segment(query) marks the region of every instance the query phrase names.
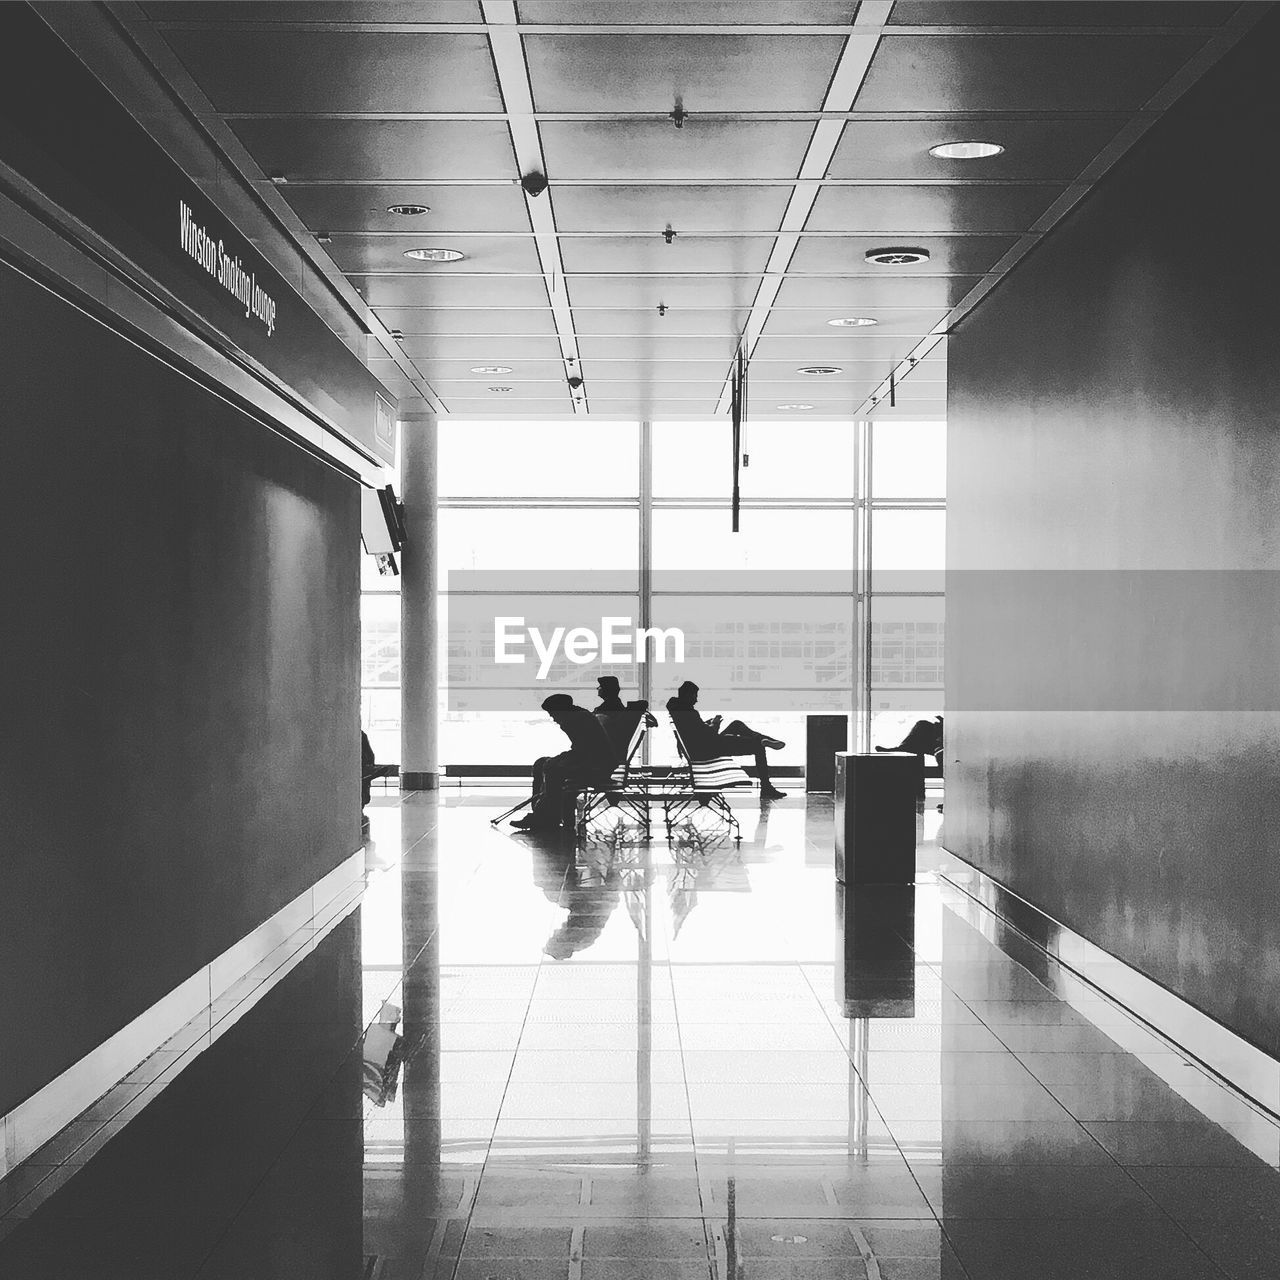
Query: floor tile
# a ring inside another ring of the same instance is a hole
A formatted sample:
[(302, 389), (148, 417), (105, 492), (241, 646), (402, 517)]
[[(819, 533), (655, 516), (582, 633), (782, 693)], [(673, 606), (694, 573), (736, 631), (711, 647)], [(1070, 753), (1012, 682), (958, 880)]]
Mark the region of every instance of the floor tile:
[(980, 1280), (1128, 1280), (1221, 1280), (1212, 1262), (1182, 1231), (1166, 1220), (1142, 1218), (1136, 1221), (943, 1221), (946, 1234), (968, 1276)]
[(1036, 1165), (1032, 1166), (958, 1165), (912, 1166), (919, 1184), (939, 1219), (1085, 1219), (1091, 1223), (1162, 1217), (1154, 1201), (1120, 1168), (1113, 1165)]
[(1263, 1162), (1232, 1135), (1208, 1121), (1084, 1121), (1084, 1128), (1122, 1165), (1239, 1166), (1262, 1170)]

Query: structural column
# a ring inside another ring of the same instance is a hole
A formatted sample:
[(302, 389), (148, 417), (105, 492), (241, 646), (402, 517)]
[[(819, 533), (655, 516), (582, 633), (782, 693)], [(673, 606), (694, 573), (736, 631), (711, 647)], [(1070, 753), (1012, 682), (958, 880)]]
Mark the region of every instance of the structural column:
[(402, 554), (401, 615), (401, 785), (403, 790), (433, 790), (438, 784), (437, 605), (436, 529), (437, 517), (437, 430), (434, 416), (402, 421), (402, 477), (407, 539)]

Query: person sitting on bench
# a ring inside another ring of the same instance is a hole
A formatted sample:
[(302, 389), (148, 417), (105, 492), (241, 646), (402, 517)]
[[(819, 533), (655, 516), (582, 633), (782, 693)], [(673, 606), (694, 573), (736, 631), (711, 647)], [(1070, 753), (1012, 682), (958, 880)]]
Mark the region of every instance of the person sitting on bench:
[(878, 752), (904, 752), (913, 754), (935, 756), (940, 767), (942, 763), (943, 741), (943, 719), (940, 715), (934, 721), (921, 720), (917, 721), (897, 746), (878, 746), (874, 749)]
[(598, 691), (601, 701), (594, 709), (593, 713), (603, 726), (621, 759), (626, 753), (637, 725), (642, 716), (650, 728), (656, 726), (657, 721), (648, 711), (648, 703), (642, 699), (624, 704), (621, 699), (619, 681), (614, 676), (602, 676), (598, 678)]
[(569, 738), (572, 747), (556, 756), (538, 758), (533, 767), (534, 789), (532, 810), (525, 818), (514, 821), (512, 825), (523, 830), (546, 830), (563, 826), (576, 793), (585, 783), (604, 785), (621, 758), (599, 720), (589, 711), (576, 705), (568, 694), (549, 695), (540, 705)]
[(738, 719), (721, 728), (721, 718), (718, 714), (705, 722), (696, 709), (699, 687), (690, 680), (680, 685), (676, 695), (666, 705), (685, 748), (691, 753), (691, 760), (699, 761), (737, 755), (753, 755), (760, 780), (760, 794), (763, 799), (781, 799), (785, 794), (772, 785), (765, 749), (782, 749), (784, 742), (757, 732)]

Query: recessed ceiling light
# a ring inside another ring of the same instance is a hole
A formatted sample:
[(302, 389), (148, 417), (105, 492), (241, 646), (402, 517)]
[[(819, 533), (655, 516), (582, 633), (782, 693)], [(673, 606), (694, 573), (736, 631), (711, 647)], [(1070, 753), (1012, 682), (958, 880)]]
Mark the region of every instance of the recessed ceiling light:
[(834, 327), (858, 327), (873, 326), (878, 324), (878, 320), (867, 317), (845, 317), (841, 318), (834, 318), (827, 321), (828, 325)]
[(495, 393), (509, 393), (514, 389), (510, 386), (489, 386), (487, 391)]
[(960, 141), (941, 144), (929, 148), (929, 153), (937, 158), (952, 159), (974, 159), (991, 157), (1002, 153), (1006, 149), (998, 144), (980, 141)]
[(881, 265), (908, 265), (928, 261), (930, 256), (929, 252), (926, 248), (894, 246), (869, 250), (864, 255), (864, 261)]
[(466, 255), (462, 252), (454, 249), (432, 248), (417, 248), (404, 251), (404, 256), (411, 259), (430, 262), (452, 262), (464, 259)]
[(477, 374), (505, 374), (513, 371), (511, 366), (502, 366), (494, 365), (492, 366), (477, 366), (471, 367), (470, 372)]
[(843, 372), (842, 368), (833, 366), (810, 366), (797, 368), (797, 373), (809, 376), (831, 376), (839, 374)]
[(784, 411), (805, 411), (814, 409), (813, 404), (795, 403), (784, 403), (776, 406), (776, 409)]
[(430, 212), (430, 207), (422, 204), (410, 203), (398, 203), (387, 206), (387, 212), (395, 215), (406, 216), (419, 216)]

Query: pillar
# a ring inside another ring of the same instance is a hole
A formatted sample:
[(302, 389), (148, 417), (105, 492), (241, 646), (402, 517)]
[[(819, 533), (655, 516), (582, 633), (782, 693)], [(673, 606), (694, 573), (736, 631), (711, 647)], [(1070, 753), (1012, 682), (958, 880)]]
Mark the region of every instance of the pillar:
[(402, 582), (401, 587), (401, 790), (434, 790), (438, 785), (437, 612), (436, 524), (437, 516), (437, 429), (434, 417), (402, 421), (402, 479), (407, 539), (401, 555)]

